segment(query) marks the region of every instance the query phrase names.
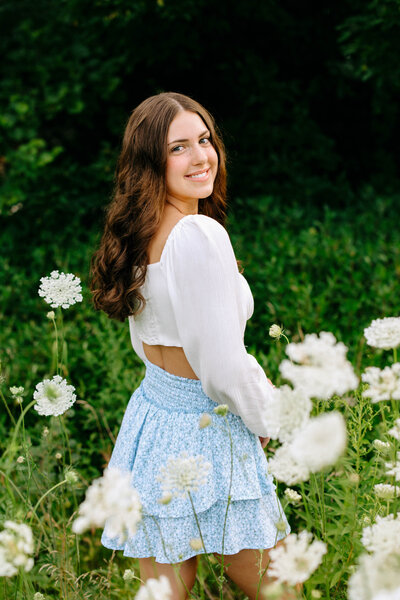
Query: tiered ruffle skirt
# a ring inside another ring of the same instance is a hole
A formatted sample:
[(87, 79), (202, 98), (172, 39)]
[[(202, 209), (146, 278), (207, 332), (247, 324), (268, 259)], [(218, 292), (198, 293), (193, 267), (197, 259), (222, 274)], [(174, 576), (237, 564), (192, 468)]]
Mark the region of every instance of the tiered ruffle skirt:
[[(225, 418), (212, 412), (218, 405), (204, 393), (200, 381), (174, 375), (146, 360), (146, 373), (138, 388), (133, 393), (125, 412), (109, 464), (131, 474), (131, 483), (139, 494), (142, 505), (142, 517), (135, 535), (120, 543), (118, 539), (109, 537), (106, 522), (100, 542), (109, 549), (122, 550), (126, 557), (154, 557), (158, 563), (177, 563), (204, 552), (232, 555), (245, 548), (264, 549), (270, 548), (289, 534), (291, 530), (277, 495), (272, 476), (268, 472), (268, 462), (257, 435), (250, 432), (240, 417), (228, 412)], [(160, 469), (166, 466), (170, 457), (178, 458), (185, 450), (189, 456), (200, 456), (211, 465), (206, 480), (190, 495), (186, 492), (180, 497), (174, 496), (168, 504), (159, 503), (163, 493)], [(207, 427), (199, 428), (199, 420), (204, 412), (210, 414), (211, 422)], [(194, 540), (202, 539), (204, 546), (194, 549)], [(231, 499), (227, 510), (229, 494)]]

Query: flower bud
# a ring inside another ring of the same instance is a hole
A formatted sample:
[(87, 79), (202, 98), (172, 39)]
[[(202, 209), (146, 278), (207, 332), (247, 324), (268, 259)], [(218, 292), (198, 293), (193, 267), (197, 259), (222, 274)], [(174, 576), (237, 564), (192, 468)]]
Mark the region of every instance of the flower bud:
[(197, 551), (202, 549), (203, 548), (203, 544), (200, 538), (191, 538), (190, 541), (190, 545), (193, 550)]
[(123, 578), (125, 581), (131, 581), (136, 578), (136, 577), (133, 570), (129, 569), (127, 569), (124, 571)]
[(224, 416), (227, 414), (228, 410), (228, 406), (226, 404), (222, 404), (214, 408), (213, 412), (218, 415), (223, 416)]
[(211, 415), (207, 413), (203, 413), (200, 418), (199, 421), (199, 428), (202, 429), (210, 425), (212, 421)]
[(283, 332), (282, 328), (276, 324), (274, 324), (270, 327), (269, 332), (270, 337), (279, 339), (281, 336)]

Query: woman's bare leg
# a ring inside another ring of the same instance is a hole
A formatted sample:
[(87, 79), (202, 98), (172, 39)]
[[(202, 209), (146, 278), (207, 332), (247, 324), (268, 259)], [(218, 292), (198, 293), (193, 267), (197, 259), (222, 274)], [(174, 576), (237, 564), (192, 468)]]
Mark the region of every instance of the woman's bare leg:
[[(230, 579), (235, 582), (244, 593), (248, 596), (249, 600), (263, 600), (262, 588), (268, 584), (276, 581), (275, 578), (269, 577), (267, 567), (270, 561), (269, 554), (269, 548), (262, 551), (253, 549), (244, 549), (234, 555), (224, 555), (224, 570)], [(290, 600), (296, 597), (295, 594), (289, 593), (282, 596), (281, 600)], [(221, 555), (214, 553), (218, 561), (221, 561)], [(285, 540), (280, 540), (275, 547), (279, 546)], [(263, 574), (261, 578), (261, 582), (259, 585), (260, 577), (260, 569)], [(296, 586), (299, 592), (302, 586)]]
[(140, 577), (143, 582), (150, 578), (158, 578), (162, 575), (167, 576), (170, 582), (173, 593), (171, 600), (186, 600), (188, 597), (187, 589), (190, 592), (194, 585), (196, 579), (197, 565), (197, 555), (177, 565), (158, 563), (152, 558), (139, 558), (140, 570)]

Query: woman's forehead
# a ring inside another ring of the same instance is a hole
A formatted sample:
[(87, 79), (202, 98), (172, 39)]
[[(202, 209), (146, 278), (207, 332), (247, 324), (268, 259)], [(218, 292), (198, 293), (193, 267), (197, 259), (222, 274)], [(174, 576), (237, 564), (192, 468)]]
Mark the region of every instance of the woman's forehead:
[(196, 113), (185, 111), (180, 111), (171, 122), (168, 133), (168, 143), (177, 140), (196, 138), (197, 137), (208, 129), (201, 117)]

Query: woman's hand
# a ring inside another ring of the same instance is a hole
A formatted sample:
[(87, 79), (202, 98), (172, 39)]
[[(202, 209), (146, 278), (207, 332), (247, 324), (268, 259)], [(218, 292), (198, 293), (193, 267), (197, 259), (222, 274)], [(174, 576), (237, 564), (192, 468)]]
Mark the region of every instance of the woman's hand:
[(261, 443), (262, 448), (265, 448), (269, 441), (270, 441), (270, 437), (260, 437), (259, 435), (259, 439)]

